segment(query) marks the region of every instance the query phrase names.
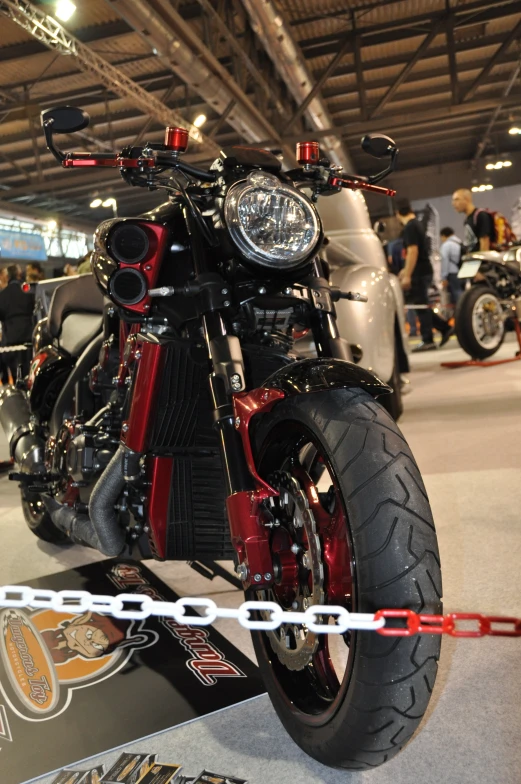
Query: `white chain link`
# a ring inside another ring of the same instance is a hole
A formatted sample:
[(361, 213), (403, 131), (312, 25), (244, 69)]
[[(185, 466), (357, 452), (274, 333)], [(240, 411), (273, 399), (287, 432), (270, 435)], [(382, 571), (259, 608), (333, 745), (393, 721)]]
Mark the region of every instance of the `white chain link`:
[[(385, 626), (385, 619), (375, 620), (374, 614), (351, 613), (341, 606), (312, 605), (304, 612), (287, 612), (274, 602), (266, 601), (246, 601), (237, 608), (219, 608), (212, 599), (184, 597), (174, 602), (156, 601), (147, 596), (123, 593), (116, 596), (94, 595), (86, 591), (72, 590), (55, 591), (46, 589), (33, 589), (27, 586), (4, 586), (0, 587), (0, 608), (27, 607), (79, 614), (91, 611), (106, 614), (118, 618), (141, 620), (151, 616), (171, 617), (181, 624), (193, 626), (206, 626), (214, 623), (217, 618), (236, 619), (243, 628), (255, 630), (272, 630), (284, 624), (304, 624), (310, 632), (341, 634), (351, 629), (364, 630), (375, 630)], [(251, 613), (256, 611), (270, 612), (270, 619), (256, 620), (251, 619)], [(186, 607), (201, 607), (206, 611), (203, 615), (186, 615)], [(336, 619), (335, 625), (327, 622), (328, 616)], [(318, 618), (325, 618), (321, 623)]]
[(0, 346), (0, 354), (5, 353), (26, 350), (30, 347), (24, 344), (20, 344), (22, 345), (18, 345)]

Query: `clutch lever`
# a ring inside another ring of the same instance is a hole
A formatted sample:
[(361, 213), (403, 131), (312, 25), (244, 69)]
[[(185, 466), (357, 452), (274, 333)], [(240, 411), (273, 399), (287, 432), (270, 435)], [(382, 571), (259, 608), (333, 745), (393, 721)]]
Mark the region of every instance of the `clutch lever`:
[(333, 173), (328, 179), (328, 186), (333, 189), (341, 188), (345, 188), (353, 190), (360, 190), (373, 192), (392, 197), (396, 195), (396, 190), (394, 189), (375, 185), (369, 182), (364, 178), (350, 175), (341, 177)]

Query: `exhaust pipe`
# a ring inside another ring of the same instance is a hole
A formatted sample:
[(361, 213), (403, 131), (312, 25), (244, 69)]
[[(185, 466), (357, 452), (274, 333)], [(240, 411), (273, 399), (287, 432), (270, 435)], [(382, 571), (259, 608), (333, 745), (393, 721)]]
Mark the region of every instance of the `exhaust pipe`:
[(0, 390), (0, 422), (8, 442), (10, 455), (18, 465), (21, 472), (31, 474), (46, 473), (44, 461), (45, 449), (45, 440), (39, 435), (37, 427), (34, 422), (26, 395), (20, 390), (11, 385)]
[(120, 555), (126, 547), (125, 532), (119, 523), (116, 506), (117, 501), (125, 485), (124, 465), (128, 462), (127, 448), (121, 444), (96, 483), (90, 499), (88, 515), (79, 513), (73, 507), (59, 503), (49, 496), (41, 496), (54, 524), (76, 543), (96, 549), (108, 556), (113, 557)]
[[(72, 507), (58, 502), (48, 494), (41, 496), (54, 524), (75, 542), (98, 550), (105, 555), (114, 557), (121, 554), (126, 545), (124, 532), (119, 523), (116, 505), (126, 481), (135, 477), (140, 455), (121, 444), (98, 480), (90, 498), (88, 515), (79, 513)], [(44, 461), (45, 441), (38, 433), (32, 417), (26, 395), (15, 387), (10, 386), (0, 390), (0, 421), (8, 441), (10, 454), (19, 467), (20, 471), (28, 474), (47, 473)]]

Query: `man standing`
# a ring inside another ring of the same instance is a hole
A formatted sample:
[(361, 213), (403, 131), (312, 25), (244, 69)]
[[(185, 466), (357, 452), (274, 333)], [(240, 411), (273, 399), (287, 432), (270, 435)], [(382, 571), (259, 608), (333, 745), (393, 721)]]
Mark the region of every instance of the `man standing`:
[[(428, 292), (433, 278), (433, 269), (429, 258), (427, 240), (424, 230), (412, 209), (408, 199), (400, 199), (397, 204), (396, 217), (404, 227), (402, 236), (406, 253), (404, 267), (398, 275), (402, 287), (406, 295), (406, 301), (411, 304), (429, 306)], [(412, 352), (421, 352), (433, 350), (437, 348), (433, 338), (433, 326), (442, 333), (440, 347), (444, 345), (450, 338), (452, 331), (448, 323), (437, 314), (429, 307), (418, 310), (418, 316), (420, 323), (422, 341)]]
[(491, 215), (485, 210), (479, 209), (474, 205), (471, 191), (467, 189), (459, 189), (454, 192), (452, 199), (453, 208), (458, 212), (466, 215), (464, 227), (465, 228), (464, 243), (467, 254), (478, 251), (485, 252), (491, 250), (495, 239), (494, 221)]
[(450, 227), (445, 227), (440, 231), (441, 239), (441, 273), (442, 285), (449, 291), (451, 303), (456, 305), (464, 290), (464, 281), (458, 278), (458, 274), (463, 250), (463, 244), (459, 238), (455, 235), (454, 230)]
[[(21, 269), (17, 264), (7, 266), (7, 285), (0, 293), (0, 320), (3, 326), (3, 337), (2, 341), (5, 346), (12, 346), (30, 342), (32, 338), (32, 320), (34, 305), (34, 295), (23, 291), (21, 287)], [(29, 368), (29, 352), (25, 350), (19, 350), (15, 352), (8, 352), (4, 355), (13, 379), (16, 380), (18, 366), (22, 365), (22, 375), (26, 376)]]

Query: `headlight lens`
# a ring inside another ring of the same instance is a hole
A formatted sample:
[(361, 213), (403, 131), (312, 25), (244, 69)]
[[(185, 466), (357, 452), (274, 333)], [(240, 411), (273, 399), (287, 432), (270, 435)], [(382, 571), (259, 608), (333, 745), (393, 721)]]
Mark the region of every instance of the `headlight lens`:
[(231, 188), (227, 195), (224, 206), (225, 220), (234, 242), (245, 257), (266, 267), (287, 269), (297, 266), (311, 255), (320, 238), (321, 230), (318, 214), (307, 198), (294, 188), (283, 184), (274, 176), (261, 171), (251, 172), (246, 181), (239, 182)]

